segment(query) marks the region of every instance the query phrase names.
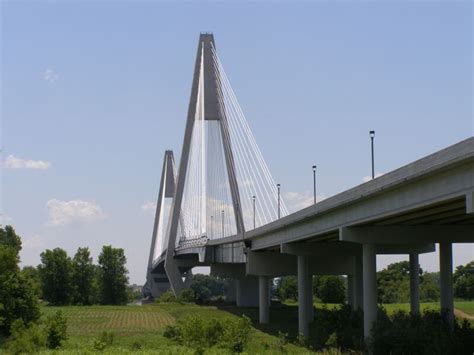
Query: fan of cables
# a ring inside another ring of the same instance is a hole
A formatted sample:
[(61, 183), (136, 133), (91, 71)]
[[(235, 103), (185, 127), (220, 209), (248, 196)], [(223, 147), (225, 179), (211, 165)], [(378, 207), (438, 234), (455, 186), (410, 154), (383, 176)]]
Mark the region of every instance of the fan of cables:
[[(201, 63), (195, 116), (181, 209), (181, 216), (177, 241), (179, 245), (197, 243), (210, 239), (217, 239), (237, 234), (237, 221), (241, 220), (245, 231), (267, 224), (288, 213), (285, 203), (278, 195), (277, 187), (263, 158), (214, 47), (212, 47), (211, 52), (214, 73), (216, 78), (217, 93), (221, 116), (219, 120), (207, 120), (204, 114), (204, 86), (203, 53), (201, 53)], [(229, 175), (235, 176), (236, 185), (230, 182)], [(226, 155), (225, 142), (230, 148)]]

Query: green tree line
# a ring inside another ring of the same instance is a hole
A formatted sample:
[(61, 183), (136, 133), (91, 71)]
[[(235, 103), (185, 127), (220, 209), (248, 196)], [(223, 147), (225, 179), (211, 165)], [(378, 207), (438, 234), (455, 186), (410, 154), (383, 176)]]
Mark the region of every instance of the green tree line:
[(26, 326), (40, 318), (39, 299), (46, 301), (52, 305), (73, 305), (107, 304), (115, 305), (126, 304), (132, 296), (128, 283), (128, 271), (126, 265), (127, 261), (123, 249), (104, 245), (98, 259), (98, 263), (94, 264), (88, 248), (78, 248), (73, 258), (69, 257), (66, 251), (61, 248), (49, 249), (41, 253), (41, 263), (38, 267), (26, 266), (21, 270), (19, 265), (20, 261), (21, 239), (16, 233), (12, 226), (0, 227), (0, 335), (9, 335), (12, 325), (16, 320), (20, 320)]
[(94, 264), (88, 248), (84, 247), (78, 248), (73, 258), (69, 257), (66, 251), (60, 248), (48, 249), (41, 253), (41, 263), (37, 268), (37, 272), (28, 271), (36, 277), (36, 281), (40, 286), (40, 294), (41, 298), (53, 305), (80, 305), (103, 304), (116, 305), (125, 304), (129, 301), (128, 284), (128, 271), (126, 267), (126, 259), (123, 249), (110, 246), (104, 246), (98, 258), (98, 263)]
[[(379, 303), (407, 303), (410, 299), (410, 284), (409, 261), (403, 261), (388, 265), (386, 268), (377, 272), (377, 277), (378, 299)], [(313, 295), (323, 303), (344, 303), (346, 299), (347, 279), (342, 276), (322, 275), (313, 276)], [(474, 299), (474, 260), (464, 265), (458, 266), (453, 274), (454, 290), (454, 294), (457, 299), (470, 300)], [(437, 302), (440, 298), (440, 289), (439, 272), (425, 272), (420, 267), (420, 301), (425, 302)], [(276, 295), (282, 300), (297, 300), (298, 296), (297, 287), (297, 278), (294, 276), (287, 276), (278, 279), (276, 285)]]

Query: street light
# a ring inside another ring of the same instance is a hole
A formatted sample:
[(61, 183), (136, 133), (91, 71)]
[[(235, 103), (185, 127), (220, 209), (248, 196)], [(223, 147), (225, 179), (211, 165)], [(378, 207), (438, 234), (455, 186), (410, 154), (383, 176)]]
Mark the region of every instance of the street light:
[(314, 199), (314, 203), (315, 205), (317, 201), (316, 192), (316, 172), (317, 166), (315, 165), (312, 166), (313, 174), (313, 181)]
[(255, 230), (256, 226), (256, 217), (255, 219), (256, 213), (255, 203), (256, 201), (256, 196), (254, 195), (252, 196), (253, 204), (253, 227)]
[(224, 210), (221, 211), (222, 217), (222, 237), (224, 237)]
[(372, 130), (369, 132), (369, 136), (371, 139), (371, 151), (372, 169), (372, 178), (373, 180), (375, 176), (374, 169), (374, 142), (375, 132), (376, 131)]
[(212, 239), (213, 230), (214, 226), (213, 221), (213, 215), (210, 216), (211, 221), (210, 234), (210, 238)]
[(281, 185), (279, 184), (277, 184), (278, 196), (278, 219), (280, 219), (280, 189)]

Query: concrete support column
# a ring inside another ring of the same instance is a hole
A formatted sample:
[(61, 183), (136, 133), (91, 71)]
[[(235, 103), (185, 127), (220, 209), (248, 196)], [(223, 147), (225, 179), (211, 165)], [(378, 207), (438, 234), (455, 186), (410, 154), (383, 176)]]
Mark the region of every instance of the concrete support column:
[(268, 303), (269, 297), (269, 278), (266, 276), (259, 276), (259, 322), (262, 324), (267, 324), (269, 321), (269, 301)]
[(314, 307), (313, 302), (314, 304), (313, 289), (313, 275), (308, 272), (307, 291), (308, 312), (308, 322), (311, 323), (314, 319)]
[(355, 271), (354, 275), (355, 281), (355, 309), (359, 309), (359, 308), (363, 310), (364, 305), (363, 304), (363, 275), (362, 258), (362, 254), (360, 254), (355, 257)]
[(411, 314), (419, 314), (420, 309), (419, 298), (419, 257), (417, 253), (411, 253), (409, 258), (410, 268), (410, 296)]
[(447, 311), (448, 321), (452, 329), (454, 325), (454, 309), (453, 286), (453, 268), (452, 247), (452, 243), (446, 243), (440, 243), (439, 246), (440, 268), (441, 300), (441, 309)]
[(241, 281), (240, 279), (236, 279), (235, 282), (235, 297), (236, 305), (237, 307), (241, 307), (242, 301), (242, 294), (243, 290), (242, 289)]
[(347, 275), (347, 300), (348, 306), (349, 304), (354, 311), (356, 309), (355, 298), (355, 279), (353, 275)]
[(259, 285), (258, 278), (253, 276), (245, 276), (247, 277), (238, 278), (236, 281), (236, 305), (239, 307), (257, 307), (259, 303)]
[(303, 256), (297, 256), (298, 286), (298, 328), (300, 333), (306, 338), (309, 336), (309, 322), (308, 318), (309, 314), (308, 305), (308, 274), (309, 274), (307, 257)]
[(377, 296), (376, 273), (376, 253), (374, 244), (363, 244), (363, 253), (362, 257), (363, 265), (363, 298), (364, 320), (364, 337), (367, 338), (370, 336), (370, 331), (374, 321), (376, 320), (377, 314)]
[(269, 277), (268, 280), (268, 304), (269, 308), (271, 306), (272, 296), (273, 279), (274, 278)]
[(236, 296), (237, 292), (236, 287), (237, 282), (235, 279), (231, 279), (228, 284), (228, 286), (225, 292), (225, 297), (227, 302), (236, 302)]

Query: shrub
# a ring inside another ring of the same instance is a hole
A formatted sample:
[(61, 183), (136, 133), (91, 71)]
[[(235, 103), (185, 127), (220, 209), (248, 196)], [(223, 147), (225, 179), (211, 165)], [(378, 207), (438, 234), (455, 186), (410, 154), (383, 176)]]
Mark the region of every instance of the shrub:
[(98, 339), (103, 342), (108, 346), (110, 346), (113, 344), (115, 336), (116, 335), (112, 332), (103, 331)]
[(44, 334), (39, 326), (35, 324), (31, 324), (27, 328), (24, 323), (21, 319), (17, 319), (12, 323), (11, 330), (11, 335), (7, 344), (7, 352), (13, 354), (30, 353), (34, 353), (38, 352), (41, 348), (45, 346), (46, 342)]
[(164, 330), (163, 336), (166, 338), (170, 339), (174, 339), (176, 340), (180, 338), (181, 334), (181, 329), (179, 326), (173, 325), (167, 325)]
[(278, 333), (278, 347), (281, 353), (282, 352), (286, 352), (286, 346), (288, 343), (288, 333), (284, 333), (280, 331)]
[(423, 315), (412, 315), (402, 311), (397, 312), (390, 318), (382, 308), (378, 313), (378, 317), (372, 329), (370, 347), (374, 354), (389, 353), (394, 354), (472, 354), (474, 351), (474, 331), (466, 321), (461, 326), (455, 321), (454, 331), (451, 331), (444, 312), (426, 311)]
[(287, 300), (297, 300), (298, 295), (297, 292), (297, 278), (294, 276), (285, 276), (277, 280), (277, 294), (280, 299), (284, 301)]
[(99, 337), (100, 338), (95, 339), (93, 344), (93, 348), (96, 350), (102, 351), (103, 350), (107, 347), (112, 345), (115, 337), (115, 334), (111, 332), (103, 331)]
[(179, 295), (178, 300), (181, 302), (189, 303), (193, 303), (195, 300), (195, 294), (193, 290), (189, 288), (186, 288), (181, 291)]
[(251, 322), (249, 318), (245, 316), (235, 320), (225, 320), (212, 319), (206, 320), (200, 317), (194, 316), (189, 316), (177, 325), (166, 327), (163, 335), (167, 338), (175, 340), (176, 342), (189, 348), (195, 349), (196, 353), (204, 353), (204, 350), (216, 346), (228, 349), (234, 352), (242, 352), (247, 344), (250, 336), (251, 328)]
[(134, 341), (131, 345), (132, 352), (133, 351), (138, 351), (142, 349), (142, 344), (138, 341)]
[(229, 322), (224, 329), (224, 336), (221, 343), (225, 347), (235, 352), (239, 353), (243, 352), (245, 347), (249, 340), (252, 328), (251, 319), (244, 315), (236, 321)]
[(313, 323), (314, 334), (313, 337), (315, 347), (321, 349), (328, 346), (335, 347), (345, 350), (364, 350), (363, 323), (363, 314), (361, 310), (355, 311), (348, 305), (342, 305), (340, 309), (329, 310), (325, 307), (315, 312), (315, 319)]
[(106, 348), (107, 344), (103, 342), (98, 339), (95, 339), (93, 345), (94, 350), (102, 351)]
[(54, 316), (48, 318), (46, 324), (46, 345), (51, 349), (55, 349), (60, 348), (62, 344), (67, 338), (67, 319), (63, 315), (61, 311), (57, 311)]
[(163, 293), (157, 300), (157, 302), (162, 303), (176, 302), (177, 300), (172, 290), (170, 289)]

